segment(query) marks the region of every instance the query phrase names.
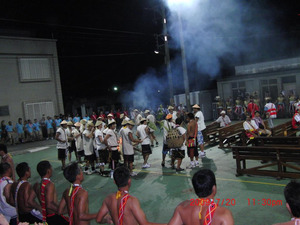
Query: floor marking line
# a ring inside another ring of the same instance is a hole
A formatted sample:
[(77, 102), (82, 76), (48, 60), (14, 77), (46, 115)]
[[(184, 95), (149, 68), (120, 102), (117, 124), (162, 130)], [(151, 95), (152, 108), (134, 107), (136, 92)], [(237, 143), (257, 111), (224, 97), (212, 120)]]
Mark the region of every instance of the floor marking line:
[[(285, 184), (280, 184), (264, 182), (256, 181), (251, 181), (239, 180), (224, 178), (218, 178), (216, 177), (217, 180), (229, 181), (236, 182), (245, 183), (260, 184), (274, 186), (279, 186), (284, 187), (287, 185)], [(180, 174), (174, 174), (170, 172), (164, 173), (165, 174), (161, 173), (152, 171), (141, 170), (137, 170), (135, 169), (134, 171), (145, 173), (155, 174), (162, 175), (167, 174), (165, 175), (172, 176), (178, 176), (187, 177), (191, 177), (190, 175)]]
[(48, 146), (46, 147), (39, 147), (28, 150), (28, 152), (32, 153), (35, 152), (41, 151), (49, 148)]

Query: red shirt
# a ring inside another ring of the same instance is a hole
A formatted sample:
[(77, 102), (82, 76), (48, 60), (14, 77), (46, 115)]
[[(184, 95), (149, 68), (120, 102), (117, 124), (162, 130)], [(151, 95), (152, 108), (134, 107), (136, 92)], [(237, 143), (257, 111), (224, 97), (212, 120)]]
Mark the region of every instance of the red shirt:
[(103, 112), (103, 114), (100, 114), (99, 117), (101, 116), (102, 118), (106, 118), (106, 116)]
[(247, 112), (249, 112), (252, 116), (253, 118), (255, 115), (255, 111), (259, 111), (259, 107), (257, 106), (258, 105), (252, 102), (250, 102), (247, 107)]
[(91, 119), (94, 121), (98, 120), (97, 119), (97, 115), (96, 114), (92, 114), (94, 115), (91, 115)]
[(293, 129), (298, 129), (299, 127), (299, 122), (296, 121), (295, 117), (299, 115), (298, 113), (295, 113), (292, 119), (292, 125)]
[(120, 119), (121, 112), (120, 114), (120, 112), (116, 112), (116, 118)]

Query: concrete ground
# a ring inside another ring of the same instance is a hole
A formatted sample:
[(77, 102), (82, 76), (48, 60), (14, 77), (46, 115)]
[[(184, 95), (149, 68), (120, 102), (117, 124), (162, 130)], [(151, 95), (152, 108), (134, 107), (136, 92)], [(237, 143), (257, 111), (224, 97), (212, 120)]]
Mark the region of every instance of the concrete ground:
[[(220, 149), (216, 146), (206, 148), (206, 158), (200, 159), (200, 168), (210, 168), (216, 175), (218, 192), (216, 198), (220, 199), (219, 203), (231, 210), (237, 225), (254, 224), (260, 225), (271, 224), (290, 220), (290, 216), (286, 209), (283, 193), (284, 187), (291, 179), (283, 179), (278, 181), (274, 178), (257, 176), (247, 176), (235, 177), (236, 165), (230, 149), (224, 150)], [(170, 219), (176, 206), (182, 201), (188, 199), (196, 198), (192, 187), (191, 178), (198, 168), (192, 169), (187, 169), (183, 172), (177, 173), (170, 168), (170, 159), (168, 159), (167, 168), (161, 168), (161, 149), (162, 137), (161, 133), (156, 133), (161, 146), (153, 148), (153, 153), (150, 158), (151, 168), (147, 169), (141, 169), (142, 161), (142, 156), (138, 151), (135, 156), (135, 171), (139, 174), (133, 180), (130, 194), (135, 196), (141, 201), (141, 206), (145, 212), (149, 221), (154, 222), (163, 222), (167, 223)], [(25, 161), (28, 162), (32, 169), (32, 177), (29, 181), (32, 183), (41, 181), (36, 171), (36, 166), (39, 161), (44, 160), (48, 160), (52, 163), (54, 170), (54, 174), (52, 179), (55, 183), (59, 199), (64, 189), (70, 185), (64, 178), (61, 169), (60, 163), (57, 159), (57, 151), (55, 145), (56, 141), (44, 141), (24, 144), (9, 147), (8, 149), (14, 156), (15, 164)], [(101, 206), (102, 202), (106, 195), (117, 190), (117, 189), (112, 179), (93, 174), (94, 175), (85, 175), (83, 186), (89, 193), (89, 206), (91, 212), (97, 212)], [(184, 169), (189, 165), (189, 159), (186, 157), (183, 162)], [(263, 205), (265, 199), (267, 205)], [(94, 220), (91, 224), (97, 224)], [(280, 123), (279, 119), (276, 124)]]

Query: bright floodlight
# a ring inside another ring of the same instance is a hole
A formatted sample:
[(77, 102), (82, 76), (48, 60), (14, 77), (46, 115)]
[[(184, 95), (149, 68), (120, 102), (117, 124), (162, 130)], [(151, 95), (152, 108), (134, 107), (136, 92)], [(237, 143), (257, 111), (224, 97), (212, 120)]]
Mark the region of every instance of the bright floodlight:
[(179, 7), (185, 6), (189, 6), (192, 5), (193, 1), (194, 2), (198, 0), (166, 0), (167, 3), (170, 8), (175, 8), (180, 9)]
[(157, 50), (154, 51), (155, 54), (159, 54), (159, 51)]
[(114, 91), (118, 91), (118, 87), (114, 87), (113, 89)]

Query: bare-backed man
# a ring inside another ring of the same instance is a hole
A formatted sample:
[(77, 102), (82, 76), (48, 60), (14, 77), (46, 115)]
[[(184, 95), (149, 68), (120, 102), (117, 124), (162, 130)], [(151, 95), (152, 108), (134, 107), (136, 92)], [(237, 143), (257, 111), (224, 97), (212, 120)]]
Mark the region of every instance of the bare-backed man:
[(167, 225), (200, 225), (204, 224), (219, 225), (233, 225), (234, 222), (231, 211), (228, 209), (223, 207), (219, 207), (214, 201), (215, 196), (217, 192), (216, 181), (214, 173), (208, 169), (201, 169), (196, 173), (195, 173), (192, 179), (194, 190), (200, 203), (198, 205), (189, 200), (184, 201), (177, 206), (173, 215), (173, 216)]
[(102, 221), (104, 217), (110, 214), (112, 218), (114, 224), (123, 225), (134, 225), (141, 224), (146, 225), (159, 224), (157, 223), (152, 223), (147, 221), (146, 216), (142, 209), (141, 209), (139, 201), (136, 197), (129, 195), (129, 190), (131, 185), (130, 172), (128, 168), (124, 167), (120, 167), (115, 170), (113, 175), (116, 186), (117, 185), (118, 189), (117, 193), (113, 193), (109, 195), (105, 198), (101, 207), (98, 213), (96, 221), (98, 222)]
[[(72, 185), (71, 187), (66, 189), (63, 194), (59, 207), (58, 211), (60, 215), (68, 213), (69, 215), (69, 225), (89, 225), (90, 221), (96, 218), (97, 214), (90, 214), (89, 211), (88, 192), (83, 189), (81, 185), (84, 179), (83, 172), (76, 162), (71, 164), (64, 169), (64, 176)], [(109, 219), (102, 221), (105, 222), (109, 222)]]
[[(186, 142), (188, 149), (188, 155), (190, 158), (190, 168), (194, 168), (195, 166), (199, 166), (199, 164), (198, 160), (199, 154), (197, 148), (197, 144), (196, 142), (198, 129), (197, 128), (198, 126), (193, 113), (188, 113), (187, 116), (188, 125), (187, 127)], [(194, 159), (195, 156), (195, 161)]]
[(13, 196), (14, 204), (17, 210), (19, 218), (19, 222), (37, 223), (42, 222), (41, 206), (35, 201), (36, 195), (31, 185), (28, 181), (28, 180), (31, 176), (31, 170), (29, 166), (26, 162), (22, 162), (17, 165), (16, 170), (18, 177), (19, 175), (19, 180), (13, 184), (12, 183), (11, 192)]
[(37, 166), (37, 170), (39, 174), (41, 177), (41, 183), (36, 183), (33, 188), (38, 198), (42, 208), (43, 222), (47, 222), (48, 224), (49, 225), (55, 225), (59, 224), (64, 225), (68, 225), (69, 223), (68, 218), (66, 218), (60, 215), (58, 215), (58, 205), (56, 189), (54, 184), (50, 179), (52, 176), (52, 167), (49, 161), (40, 161)]

